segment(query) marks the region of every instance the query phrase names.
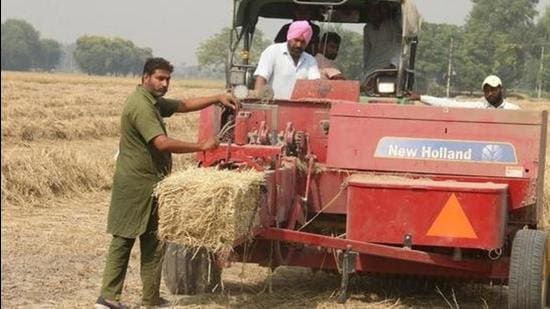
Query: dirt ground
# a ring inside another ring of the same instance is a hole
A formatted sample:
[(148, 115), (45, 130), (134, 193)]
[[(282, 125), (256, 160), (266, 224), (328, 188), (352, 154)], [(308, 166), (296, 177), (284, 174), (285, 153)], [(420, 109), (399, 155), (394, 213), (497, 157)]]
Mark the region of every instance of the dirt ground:
[[(5, 205), (2, 210), (2, 308), (90, 308), (98, 295), (106, 250), (110, 236), (104, 232), (109, 198), (108, 192), (88, 193), (77, 199), (65, 199), (54, 201), (55, 206), (24, 208)], [(337, 275), (325, 273), (314, 273), (308, 269), (285, 267), (277, 268), (271, 276), (272, 293), (268, 292), (269, 273), (268, 269), (251, 264), (244, 265), (236, 263), (223, 272), (224, 291), (209, 295), (185, 296), (171, 296), (162, 283), (161, 294), (171, 302), (171, 308), (404, 308), (481, 308), (485, 307), (498, 308), (504, 304), (506, 287), (453, 283), (430, 287), (419, 292), (410, 285), (424, 284), (424, 281), (392, 281), (356, 277), (352, 282), (352, 294), (346, 306), (338, 305), (334, 299), (340, 283)], [(123, 293), (123, 301), (135, 307), (139, 307), (141, 283), (139, 277), (139, 250), (134, 248)]]
[[(136, 79), (118, 79), (40, 74), (2, 73), (2, 194), (1, 219), (1, 308), (91, 308), (99, 293), (105, 255), (110, 238), (105, 230), (113, 168), (112, 156), (116, 152), (118, 140), (118, 122), (123, 98), (135, 87)], [(336, 304), (336, 293), (341, 282), (337, 275), (302, 268), (280, 267), (272, 273), (267, 269), (256, 265), (235, 263), (223, 273), (223, 289), (211, 294), (192, 296), (172, 296), (162, 284), (162, 296), (169, 299), (173, 308), (424, 308), (500, 308), (505, 305), (506, 287), (456, 282), (440, 282), (428, 285), (422, 280), (393, 280), (365, 277), (353, 277), (351, 284), (351, 297), (345, 306)], [(133, 250), (122, 301), (138, 308), (140, 302), (139, 251), (137, 244)], [(219, 85), (211, 85), (202, 82), (179, 84), (175, 81), (169, 97), (204, 95), (219, 92)], [(197, 114), (187, 117), (180, 117), (168, 123), (172, 136), (184, 139), (195, 138)], [(524, 102), (521, 107), (532, 109), (549, 109), (550, 103)], [(189, 157), (178, 157), (177, 162), (185, 162)], [(272, 292), (266, 287), (272, 282)]]

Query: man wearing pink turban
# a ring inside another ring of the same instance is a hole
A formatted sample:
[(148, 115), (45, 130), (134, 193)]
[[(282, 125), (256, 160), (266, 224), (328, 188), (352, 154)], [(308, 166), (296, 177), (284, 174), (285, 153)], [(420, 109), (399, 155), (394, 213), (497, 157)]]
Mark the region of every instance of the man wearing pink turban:
[(295, 21), (290, 25), (286, 42), (273, 44), (262, 52), (257, 68), (254, 74), (256, 78), (255, 85), (255, 90), (259, 90), (268, 83), (273, 89), (275, 99), (290, 99), (295, 83), (297, 79), (320, 79), (320, 74), (317, 63), (314, 57), (304, 51), (312, 37), (313, 33), (312, 29), (307, 21)]
[[(314, 18), (315, 13), (315, 9), (312, 9), (312, 6), (308, 5), (296, 5), (293, 12), (294, 16), (293, 21), (306, 20), (312, 28), (313, 32), (313, 36), (305, 50), (305, 51), (315, 57), (317, 50), (318, 41), (319, 39), (320, 27), (310, 21)], [(279, 43), (286, 42), (288, 33), (289, 27), (292, 23), (288, 23), (283, 26), (279, 31), (274, 39), (274, 43)]]

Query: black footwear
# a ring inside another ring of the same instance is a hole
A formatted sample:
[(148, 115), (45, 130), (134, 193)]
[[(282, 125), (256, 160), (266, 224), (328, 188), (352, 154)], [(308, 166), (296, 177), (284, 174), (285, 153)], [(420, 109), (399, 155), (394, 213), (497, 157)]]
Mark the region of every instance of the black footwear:
[(95, 309), (129, 309), (129, 307), (119, 302), (109, 302), (102, 297), (100, 295), (97, 300), (94, 306)]

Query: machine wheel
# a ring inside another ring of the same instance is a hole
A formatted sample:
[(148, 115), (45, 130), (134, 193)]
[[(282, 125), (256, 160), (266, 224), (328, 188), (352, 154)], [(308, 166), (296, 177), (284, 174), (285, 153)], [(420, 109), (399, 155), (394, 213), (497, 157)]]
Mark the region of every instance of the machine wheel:
[(164, 258), (163, 271), (164, 282), (171, 294), (181, 294), (188, 295), (206, 293), (212, 292), (221, 281), (221, 268), (215, 262), (213, 256), (204, 249), (199, 249), (197, 254), (195, 248), (186, 247), (172, 243), (168, 243)]
[(549, 273), (548, 260), (548, 248), (547, 241), (548, 236), (546, 232), (537, 230), (528, 230), (524, 229), (517, 232), (513, 241), (510, 263), (508, 303), (508, 308), (544, 308), (547, 302), (548, 290), (548, 277)]

